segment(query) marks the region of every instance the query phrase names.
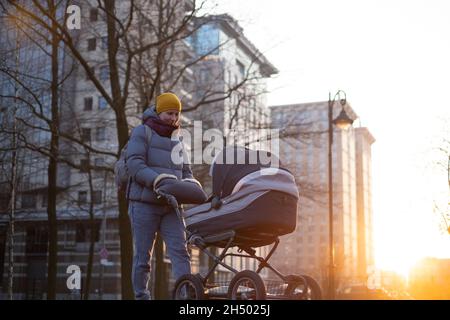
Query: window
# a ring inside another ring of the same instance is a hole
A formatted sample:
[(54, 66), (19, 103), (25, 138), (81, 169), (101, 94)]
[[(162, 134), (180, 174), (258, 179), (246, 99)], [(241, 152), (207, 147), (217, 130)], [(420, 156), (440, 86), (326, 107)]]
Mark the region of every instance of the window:
[(79, 191), (78, 194), (78, 203), (79, 205), (86, 204), (87, 202), (87, 192), (85, 191)]
[(106, 128), (104, 127), (98, 127), (96, 130), (96, 141), (102, 141), (106, 140)]
[(95, 158), (95, 166), (104, 166), (105, 162), (104, 164), (104, 159), (102, 158)]
[(106, 109), (108, 104), (105, 98), (101, 96), (98, 99), (98, 106), (99, 110), (103, 110)]
[(88, 51), (94, 51), (96, 48), (96, 38), (92, 38), (88, 39)]
[(7, 193), (1, 193), (0, 196), (0, 211), (4, 211), (8, 209), (9, 204), (9, 200), (10, 198)]
[(98, 20), (98, 9), (96, 8), (92, 8), (91, 7), (90, 12), (89, 18), (91, 22), (94, 22)]
[(182, 80), (182, 85), (184, 90), (189, 91), (190, 85), (191, 85), (191, 81), (186, 77), (183, 77)]
[(95, 243), (99, 241), (100, 221), (96, 220), (91, 223), (90, 221), (85, 221), (77, 223), (76, 228), (76, 242), (80, 243), (85, 242), (90, 242), (91, 237), (91, 233), (93, 233)]
[(244, 78), (245, 76), (245, 67), (243, 63), (242, 63), (238, 60), (236, 60), (236, 64), (237, 64), (240, 75)]
[(219, 53), (218, 49), (219, 45), (219, 29), (212, 25), (205, 24), (199, 28), (194, 36), (194, 45), (196, 53), (200, 56), (205, 55), (218, 55)]
[(206, 83), (208, 79), (208, 73), (209, 73), (208, 69), (201, 69), (200, 72), (200, 82), (202, 83)]
[[(27, 173), (27, 176), (26, 176), (22, 178), (22, 182), (21, 184), (23, 189), (25, 190), (30, 189), (30, 178)], [(31, 166), (27, 166), (30, 170), (31, 170)]]
[(22, 208), (25, 209), (36, 208), (36, 194), (22, 194)]
[(35, 253), (33, 254), (40, 253), (46, 253), (48, 244), (48, 230), (46, 225), (37, 224), (37, 225), (30, 226), (26, 228), (26, 254)]
[(42, 207), (45, 208), (47, 207), (48, 198), (48, 194), (45, 190), (45, 192), (43, 192), (42, 197)]
[(82, 134), (81, 138), (83, 142), (91, 142), (91, 129), (89, 128), (82, 128), (82, 132), (81, 132)]
[(80, 161), (80, 172), (88, 172), (89, 167), (89, 163), (88, 159), (83, 159), (81, 160)]
[(83, 223), (79, 222), (81, 223), (77, 223), (76, 228), (76, 242), (86, 242), (86, 229)]
[(90, 111), (92, 110), (93, 102), (93, 98), (91, 97), (85, 97), (84, 100), (84, 111)]
[(102, 192), (100, 191), (94, 191), (93, 190), (92, 199), (93, 204), (101, 204), (102, 202)]
[(109, 67), (107, 66), (101, 66), (100, 68), (100, 72), (99, 76), (100, 80), (105, 81), (107, 81), (109, 78)]
[(105, 36), (101, 38), (101, 48), (105, 50), (108, 48), (108, 38), (109, 37)]

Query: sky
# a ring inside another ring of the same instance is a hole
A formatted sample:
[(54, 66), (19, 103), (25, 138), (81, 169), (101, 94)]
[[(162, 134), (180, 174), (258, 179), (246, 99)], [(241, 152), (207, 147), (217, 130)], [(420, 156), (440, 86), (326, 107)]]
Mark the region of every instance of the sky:
[(439, 158), (438, 148), (445, 137), (450, 138), (450, 104), (449, 100), (450, 50), (450, 2), (433, 0), (421, 1), (382, 0), (346, 1), (320, 0), (311, 1), (297, 0), (217, 0), (217, 13), (230, 13), (244, 29), (244, 33), (279, 71), (278, 75), (268, 81), (268, 105), (324, 101), (328, 99), (328, 92), (335, 93), (340, 89), (345, 91), (349, 102), (359, 116), (355, 126), (367, 126), (377, 141), (372, 146), (372, 160), (375, 256), (378, 267), (405, 273), (414, 262), (425, 256), (450, 257), (450, 236), (439, 229), (440, 215), (433, 212), (433, 202), (446, 211), (449, 193), (446, 173), (436, 169), (435, 163)]

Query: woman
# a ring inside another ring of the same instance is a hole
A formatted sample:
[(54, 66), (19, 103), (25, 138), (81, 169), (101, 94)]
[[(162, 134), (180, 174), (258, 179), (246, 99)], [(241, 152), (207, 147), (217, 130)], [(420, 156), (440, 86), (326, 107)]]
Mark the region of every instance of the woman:
[[(181, 141), (171, 139), (172, 133), (179, 128), (180, 113), (182, 108), (181, 103), (177, 96), (172, 93), (163, 93), (156, 98), (156, 106), (152, 106), (144, 112), (143, 124), (134, 129), (128, 143), (126, 161), (131, 180), (127, 194), (129, 202), (129, 211), (134, 243), (134, 254), (132, 272), (132, 281), (136, 299), (149, 300), (151, 295), (148, 286), (150, 275), (150, 264), (156, 232), (160, 233), (166, 245), (169, 257), (172, 263), (172, 272), (175, 280), (184, 274), (190, 273), (190, 258), (186, 247), (184, 230), (174, 210), (158, 198), (154, 190), (166, 183), (184, 179), (194, 179), (189, 164), (174, 164), (171, 158), (172, 149)], [(144, 126), (149, 126), (153, 132), (149, 138)]]

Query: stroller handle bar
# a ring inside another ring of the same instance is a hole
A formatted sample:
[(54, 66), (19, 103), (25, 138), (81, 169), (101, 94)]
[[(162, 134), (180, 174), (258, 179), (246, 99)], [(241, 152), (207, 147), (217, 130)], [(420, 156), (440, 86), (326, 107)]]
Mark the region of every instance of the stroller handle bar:
[(159, 189), (155, 190), (155, 191), (158, 196), (158, 199), (163, 198), (167, 201), (167, 203), (173, 207), (174, 209), (179, 207), (176, 197)]
[(181, 222), (184, 229), (188, 238), (193, 234), (186, 229), (186, 225), (184, 220), (179, 209), (179, 205), (177, 199), (172, 195), (161, 190), (157, 189), (155, 191), (158, 196), (158, 199), (163, 198), (164, 198), (167, 202), (175, 211), (178, 217)]

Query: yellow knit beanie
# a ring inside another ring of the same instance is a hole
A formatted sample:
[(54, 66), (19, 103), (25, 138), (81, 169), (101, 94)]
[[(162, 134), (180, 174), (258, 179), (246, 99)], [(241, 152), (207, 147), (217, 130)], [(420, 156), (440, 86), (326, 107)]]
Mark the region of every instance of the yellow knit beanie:
[(175, 109), (181, 112), (182, 107), (179, 99), (175, 94), (171, 93), (163, 93), (156, 98), (156, 111), (158, 114), (162, 112)]

